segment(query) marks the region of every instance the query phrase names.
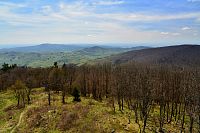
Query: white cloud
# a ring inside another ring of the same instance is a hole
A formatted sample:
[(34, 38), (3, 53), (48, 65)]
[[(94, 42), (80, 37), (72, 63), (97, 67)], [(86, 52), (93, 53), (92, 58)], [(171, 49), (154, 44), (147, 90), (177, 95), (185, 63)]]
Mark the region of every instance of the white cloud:
[[(32, 13), (31, 15), (19, 14), (11, 12), (11, 9), (13, 9), (13, 5), (12, 4), (8, 4), (4, 5), (5, 6), (0, 5), (1, 10), (0, 13), (0, 19), (9, 23), (16, 23), (20, 22), (23, 24), (22, 22), (26, 23), (27, 21), (30, 25), (31, 21), (33, 22), (42, 23), (58, 21), (62, 22), (67, 21), (71, 21), (75, 20), (76, 21), (80, 20), (91, 21), (97, 21), (95, 20), (103, 21), (124, 22), (157, 22), (169, 20), (185, 19), (196, 18), (197, 20), (200, 19), (200, 12), (187, 13), (177, 14), (173, 14), (163, 15), (165, 14), (159, 15), (151, 15), (147, 13), (95, 13), (94, 8), (95, 7), (89, 7), (88, 3), (84, 3), (81, 1), (77, 1), (72, 4), (60, 3), (59, 2), (57, 6), (61, 9), (58, 11), (54, 11), (52, 7), (50, 5), (42, 6), (40, 12), (44, 14), (38, 14), (38, 12)], [(124, 1), (113, 1), (113, 2), (117, 3), (121, 3)], [(16, 9), (19, 6), (15, 6)], [(105, 1), (101, 1), (99, 2), (103, 2)], [(111, 1), (106, 1), (109, 2)]]
[(179, 33), (172, 33), (173, 36), (178, 36), (182, 34)]
[(163, 35), (176, 36), (182, 35), (180, 33), (176, 32), (172, 33), (174, 32), (162, 32), (159, 34)]
[[(3, 35), (0, 35), (1, 38), (0, 43), (4, 42), (8, 42), (12, 43), (12, 41), (17, 43), (26, 42), (24, 43), (30, 42), (34, 43), (43, 42), (68, 43), (81, 43), (88, 42), (92, 43), (97, 42), (136, 42), (157, 40), (157, 41), (161, 40), (166, 37), (177, 38), (183, 35), (182, 34), (170, 31), (168, 32), (150, 31), (140, 30), (132, 26), (125, 25), (128, 22), (157, 22), (169, 20), (184, 19), (196, 18), (196, 19), (200, 18), (200, 12), (186, 13), (178, 14), (158, 15), (154, 15), (146, 13), (95, 13), (95, 6), (91, 6), (86, 3), (83, 3), (83, 1), (78, 1), (71, 3), (57, 3), (57, 10), (51, 5), (47, 5), (40, 7), (40, 11), (34, 11), (30, 14), (22, 14), (13, 12), (13, 9), (21, 8), (21, 4), (17, 5), (7, 4), (1, 5), (0, 1), (0, 20), (11, 25), (10, 31)], [(114, 1), (114, 5), (123, 3), (123, 1)], [(13, 37), (13, 39), (7, 38), (11, 36)], [(107, 5), (112, 3), (108, 1)], [(17, 26), (20, 26), (20, 28), (16, 29)]]
[(64, 3), (60, 3), (59, 6), (60, 9), (64, 9), (65, 8), (65, 4)]
[(97, 37), (94, 35), (89, 35), (91, 34), (87, 35), (89, 37)]
[(168, 32), (162, 32), (159, 34), (164, 35), (168, 35), (170, 33)]
[(51, 13), (53, 11), (51, 6), (50, 5), (46, 5), (41, 7), (42, 11), (42, 13), (47, 14)]
[(195, 12), (193, 13), (187, 13), (177, 14), (173, 15), (175, 14), (167, 15), (153, 15), (145, 14), (135, 13), (115, 14), (117, 13), (109, 14), (101, 14), (99, 17), (110, 19), (113, 19), (121, 21), (133, 21), (150, 22), (163, 21), (170, 20), (174, 20), (187, 19), (194, 18), (199, 19), (200, 17), (200, 12)]
[(184, 31), (189, 30), (192, 28), (185, 26), (187, 27), (184, 27), (180, 28)]
[(189, 2), (200, 2), (200, 0), (186, 0)]
[(108, 6), (115, 5), (119, 5), (125, 3), (124, 1), (120, 0), (121, 1), (117, 0), (112, 1), (114, 0), (106, 0), (108, 1), (103, 0), (105, 1), (100, 1), (92, 3), (95, 5)]
[(197, 33), (193, 33), (194, 36), (197, 36), (199, 34)]
[(20, 4), (16, 3), (18, 4), (10, 2), (0, 1), (0, 6), (5, 7), (19, 8), (26, 7), (28, 5), (24, 4)]

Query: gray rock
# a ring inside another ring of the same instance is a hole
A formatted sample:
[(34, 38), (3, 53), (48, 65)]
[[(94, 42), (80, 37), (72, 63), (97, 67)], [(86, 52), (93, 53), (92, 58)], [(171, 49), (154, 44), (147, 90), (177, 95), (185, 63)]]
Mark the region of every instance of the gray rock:
[(111, 133), (115, 133), (115, 129), (112, 129)]

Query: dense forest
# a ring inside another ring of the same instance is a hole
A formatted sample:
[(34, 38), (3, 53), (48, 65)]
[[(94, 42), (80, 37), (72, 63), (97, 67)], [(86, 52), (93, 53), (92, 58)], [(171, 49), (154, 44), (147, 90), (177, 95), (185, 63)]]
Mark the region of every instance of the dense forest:
[[(165, 124), (174, 123), (178, 124), (181, 132), (189, 131), (190, 133), (195, 132), (200, 132), (200, 73), (199, 68), (186, 68), (170, 66), (153, 65), (143, 64), (132, 62), (116, 65), (108, 63), (92, 65), (87, 65), (77, 66), (73, 64), (63, 64), (63, 66), (58, 66), (56, 61), (53, 66), (48, 68), (38, 68), (18, 67), (15, 65), (4, 64), (0, 72), (0, 91), (13, 90), (18, 101), (18, 107), (24, 107), (28, 104), (31, 104), (31, 99), (30, 95), (33, 88), (44, 87), (47, 95), (48, 95), (47, 100), (50, 107), (52, 103), (51, 97), (52, 93), (62, 94), (62, 98), (60, 102), (66, 104), (65, 97), (69, 95), (75, 95), (80, 93), (82, 97), (91, 97), (99, 102), (105, 99), (109, 101), (109, 107), (115, 112), (118, 108), (122, 114), (125, 107), (131, 110), (130, 116), (134, 114), (135, 123), (137, 123), (139, 127), (139, 131), (145, 133), (148, 118), (151, 117), (154, 111), (158, 109), (159, 117), (154, 119), (158, 119), (159, 123), (155, 123), (159, 128), (159, 132), (164, 132), (163, 127)], [(79, 96), (78, 99), (80, 101)]]

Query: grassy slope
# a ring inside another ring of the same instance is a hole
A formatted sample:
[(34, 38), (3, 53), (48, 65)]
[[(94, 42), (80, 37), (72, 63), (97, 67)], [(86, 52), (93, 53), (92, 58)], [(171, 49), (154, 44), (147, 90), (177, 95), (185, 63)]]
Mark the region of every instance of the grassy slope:
[[(52, 104), (50, 108), (47, 104), (47, 95), (42, 88), (37, 88), (39, 89), (34, 89), (31, 96), (32, 100), (32, 104), (27, 106), (23, 109), (14, 109), (12, 108), (6, 112), (5, 113), (5, 109), (12, 105), (16, 105), (16, 101), (10, 91), (2, 93), (0, 93), (0, 100), (1, 98), (0, 107), (0, 117), (1, 115), (0, 124), (0, 132), (7, 128), (11, 130), (15, 127), (13, 132), (43, 132), (58, 133), (62, 132), (73, 133), (75, 132), (80, 133), (85, 132), (83, 133), (91, 132), (95, 133), (104, 132), (112, 132), (114, 129), (117, 133), (120, 132), (125, 132), (138, 133), (138, 125), (134, 121), (134, 114), (135, 113), (131, 112), (131, 122), (132, 123), (128, 124), (128, 119), (130, 112), (126, 107), (124, 112), (116, 111), (116, 113), (113, 113), (111, 106), (107, 100), (100, 102), (94, 100), (90, 98), (80, 98), (83, 100), (79, 103), (74, 103), (71, 96), (66, 97), (66, 105), (61, 104), (61, 94), (52, 94)], [(148, 121), (147, 132), (153, 132), (158, 129), (159, 120), (158, 122), (159, 115), (158, 109), (154, 109), (156, 110), (152, 110), (151, 116)], [(169, 132), (178, 132), (179, 127), (175, 124), (165, 124), (164, 128)], [(23, 112), (23, 116), (19, 124), (18, 123), (20, 114)], [(13, 119), (6, 119), (7, 117), (13, 115)], [(116, 110), (118, 110), (117, 107), (116, 105)], [(14, 126), (18, 124), (19, 126)], [(13, 112), (15, 113), (8, 113)]]
[(17, 102), (14, 96), (11, 91), (6, 91), (8, 92), (1, 92), (0, 95), (0, 132), (5, 132), (3, 131), (7, 132), (9, 131), (17, 124), (20, 114), (23, 110), (24, 109), (17, 109), (15, 106)]

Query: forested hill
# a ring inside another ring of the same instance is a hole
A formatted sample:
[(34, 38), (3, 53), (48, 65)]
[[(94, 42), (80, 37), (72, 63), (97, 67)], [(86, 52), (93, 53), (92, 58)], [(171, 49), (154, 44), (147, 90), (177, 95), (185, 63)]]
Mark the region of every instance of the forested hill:
[(94, 46), (90, 47), (85, 45), (79, 47), (77, 44), (77, 46), (65, 45), (41, 44), (43, 45), (32, 46), (26, 47), (22, 47), (6, 49), (1, 49), (0, 52), (0, 66), (5, 63), (12, 64), (16, 64), (20, 66), (41, 67), (47, 67), (52, 66), (53, 62), (57, 62), (60, 64), (67, 63), (67, 64), (71, 63), (79, 65), (89, 62), (96, 59), (102, 58), (121, 53), (126, 52), (131, 50), (135, 50), (147, 48), (148, 47), (140, 47), (126, 48), (112, 47)]
[(116, 64), (125, 63), (130, 61), (134, 61), (142, 63), (157, 64), (163, 64), (176, 65), (191, 66), (195, 66), (200, 65), (200, 45), (178, 45), (176, 46), (171, 46), (155, 48), (146, 49), (134, 51), (130, 51), (120, 54), (112, 56), (106, 59)]

